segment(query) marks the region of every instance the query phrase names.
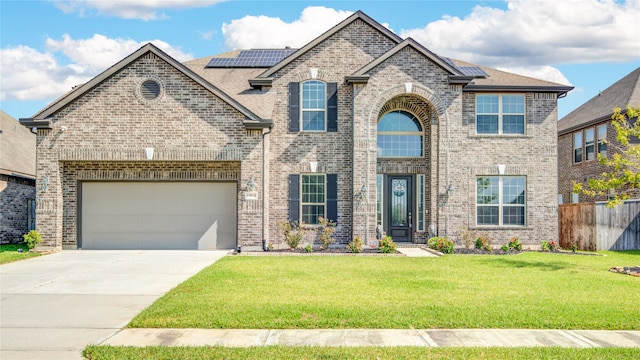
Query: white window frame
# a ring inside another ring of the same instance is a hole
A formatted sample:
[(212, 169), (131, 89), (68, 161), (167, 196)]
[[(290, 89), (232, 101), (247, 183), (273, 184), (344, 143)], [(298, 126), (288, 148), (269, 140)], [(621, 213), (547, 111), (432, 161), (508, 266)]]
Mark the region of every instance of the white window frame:
[[(526, 135), (527, 131), (526, 127), (526, 97), (524, 93), (477, 93), (475, 100), (475, 110), (476, 114), (475, 121), (475, 127), (476, 135), (485, 136), (499, 135), (514, 136), (521, 136)], [(478, 115), (494, 115), (498, 116), (497, 133), (484, 133), (478, 132)], [(516, 115), (522, 116), (522, 133), (504, 133), (503, 128), (503, 116)], [(521, 96), (523, 101), (523, 113), (517, 113), (503, 112), (503, 96)], [(478, 98), (483, 96), (498, 96), (498, 113), (490, 112), (478, 112)]]
[[(595, 128), (587, 128), (584, 131), (583, 139), (584, 137), (584, 161), (589, 162), (597, 159), (596, 136), (595, 132)], [(589, 158), (589, 152), (588, 150), (590, 146), (592, 149), (592, 158)], [(589, 141), (589, 135), (591, 139)]]
[(377, 210), (376, 208), (377, 225), (384, 225), (384, 210), (383, 212), (384, 206), (384, 174), (377, 174), (376, 179), (376, 194)]
[[(572, 158), (574, 164), (578, 164), (583, 162), (584, 160), (583, 147), (584, 140), (583, 142), (583, 135), (582, 131), (580, 131), (572, 134), (572, 141), (573, 145)], [(578, 149), (580, 152), (580, 160), (578, 161), (576, 160), (576, 156)], [(576, 138), (579, 136), (580, 137), (579, 144), (577, 144), (578, 142)]]
[(425, 193), (424, 194), (425, 182), (425, 174), (416, 174), (416, 212), (417, 216), (416, 221), (416, 231), (421, 232), (425, 232), (425, 203), (424, 199)]
[[(518, 175), (510, 175), (504, 176), (488, 175), (486, 176), (476, 176), (476, 190), (475, 194), (476, 212), (475, 220), (478, 227), (527, 227), (527, 180), (526, 176)], [(511, 204), (503, 204), (504, 184), (504, 180), (507, 178), (520, 178), (524, 180), (524, 204), (511, 205)], [(498, 178), (498, 204), (478, 204), (478, 178)], [(478, 207), (498, 207), (498, 224), (478, 224)], [(523, 208), (523, 224), (504, 224), (504, 207), (519, 207)]]
[[(605, 157), (607, 157), (607, 152), (608, 148), (607, 143), (607, 126), (605, 123), (604, 125), (600, 125), (596, 127), (596, 136), (597, 140), (596, 145), (596, 150), (598, 154), (602, 154)], [(604, 128), (603, 136), (601, 136), (601, 132), (599, 131)], [(605, 151), (601, 151), (601, 146), (603, 146)]]
[[(316, 223), (308, 222), (304, 222), (305, 217), (304, 206), (323, 206), (323, 214), (319, 215), (326, 218), (327, 206), (327, 181), (326, 174), (320, 173), (305, 173), (300, 175), (300, 220), (307, 225), (319, 225)], [(323, 198), (325, 202), (304, 202), (304, 192), (305, 178), (310, 176), (321, 176), (323, 180), (324, 192)]]
[[(316, 79), (312, 79), (300, 83), (300, 130), (303, 132), (327, 132), (327, 116), (328, 110), (327, 87), (327, 83)], [(305, 108), (305, 84), (313, 83), (311, 82), (323, 84), (324, 88), (323, 98), (324, 108)], [(319, 130), (309, 130), (305, 129), (304, 124), (304, 116), (305, 112), (323, 112), (324, 116), (323, 125), (323, 129)]]

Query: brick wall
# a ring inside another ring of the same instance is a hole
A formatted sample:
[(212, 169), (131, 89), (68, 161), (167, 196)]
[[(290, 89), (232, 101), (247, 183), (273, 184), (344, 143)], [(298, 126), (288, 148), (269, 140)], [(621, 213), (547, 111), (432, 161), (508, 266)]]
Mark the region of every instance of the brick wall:
[(3, 244), (23, 242), (23, 234), (28, 233), (28, 221), (29, 217), (28, 210), (28, 201), (35, 199), (36, 194), (35, 181), (33, 180), (0, 174), (0, 243)]
[[(185, 174), (183, 180), (225, 180), (217, 178), (223, 174), (231, 174), (227, 180), (236, 181), (240, 190), (252, 176), (260, 190), (262, 179), (261, 156), (261, 134), (245, 130), (242, 124), (243, 115), (152, 53), (148, 53), (133, 62), (55, 114), (51, 130), (38, 130), (38, 183), (46, 178), (49, 184), (47, 191), (38, 192), (37, 205), (37, 229), (43, 234), (43, 247), (59, 248), (63, 245), (73, 247), (76, 243), (76, 180), (80, 180), (79, 174), (92, 179), (107, 179), (115, 173), (123, 176), (117, 180), (134, 177), (155, 181), (164, 174)], [(260, 237), (255, 230), (255, 219), (262, 216), (261, 202), (249, 205), (242, 202), (242, 192), (238, 193), (238, 242), (260, 243)], [(147, 79), (157, 80), (162, 86), (161, 96), (153, 101), (146, 100), (139, 95), (140, 84)], [(153, 161), (146, 161), (145, 147), (154, 147), (155, 152)]]

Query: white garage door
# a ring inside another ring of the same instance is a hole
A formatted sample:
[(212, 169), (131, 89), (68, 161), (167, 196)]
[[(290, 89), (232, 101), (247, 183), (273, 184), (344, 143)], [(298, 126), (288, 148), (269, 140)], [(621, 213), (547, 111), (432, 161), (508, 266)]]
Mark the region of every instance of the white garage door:
[(84, 249), (230, 249), (236, 247), (236, 214), (237, 192), (235, 183), (189, 182), (83, 182), (81, 192), (80, 247)]

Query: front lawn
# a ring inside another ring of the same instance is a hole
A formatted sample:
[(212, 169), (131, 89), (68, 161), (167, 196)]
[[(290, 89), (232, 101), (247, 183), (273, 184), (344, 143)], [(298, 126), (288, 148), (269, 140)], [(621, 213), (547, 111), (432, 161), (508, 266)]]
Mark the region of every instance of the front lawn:
[(222, 259), (180, 285), (132, 320), (128, 327), (153, 328), (242, 328), (275, 329), (298, 328), (487, 328), (576, 329), (605, 329), (640, 330), (640, 307), (638, 301), (640, 290), (640, 278), (608, 272), (610, 267), (640, 264), (640, 251), (629, 252), (607, 252), (605, 256), (589, 256), (528, 252), (517, 255), (452, 255), (436, 258), (322, 256), (318, 257), (260, 257), (230, 256)]
[(341, 347), (288, 347), (284, 346), (239, 348), (209, 347), (148, 347), (142, 348), (130, 347), (90, 346), (85, 349), (84, 354), (87, 359), (96, 360), (145, 359), (165, 360), (188, 359), (210, 360), (217, 359), (233, 359), (237, 360), (248, 359), (293, 359), (297, 360), (324, 359), (361, 359), (365, 360), (374, 359), (444, 359), (520, 359), (524, 360), (537, 359), (577, 360), (620, 359), (638, 359), (640, 355), (640, 349), (626, 348), (604, 348), (582, 349), (560, 348), (430, 348), (408, 347), (357, 347), (353, 348)]
[[(6, 245), (0, 245), (0, 265), (16, 261), (27, 259), (33, 257), (39, 256), (41, 254), (30, 252), (26, 244), (8, 244)], [(19, 252), (19, 249), (22, 249), (22, 252)]]

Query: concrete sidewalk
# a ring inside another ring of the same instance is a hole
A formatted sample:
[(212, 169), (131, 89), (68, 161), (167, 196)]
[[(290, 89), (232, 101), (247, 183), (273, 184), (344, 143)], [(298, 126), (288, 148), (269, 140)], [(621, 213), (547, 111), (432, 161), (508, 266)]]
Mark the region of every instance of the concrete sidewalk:
[(126, 346), (210, 346), (243, 347), (281, 345), (290, 346), (412, 346), (435, 347), (554, 347), (577, 348), (617, 347), (631, 347), (640, 348), (640, 331), (563, 330), (492, 329), (419, 330), (365, 329), (343, 329), (339, 330), (327, 329), (290, 330), (214, 329), (124, 329), (102, 343), (103, 345)]

